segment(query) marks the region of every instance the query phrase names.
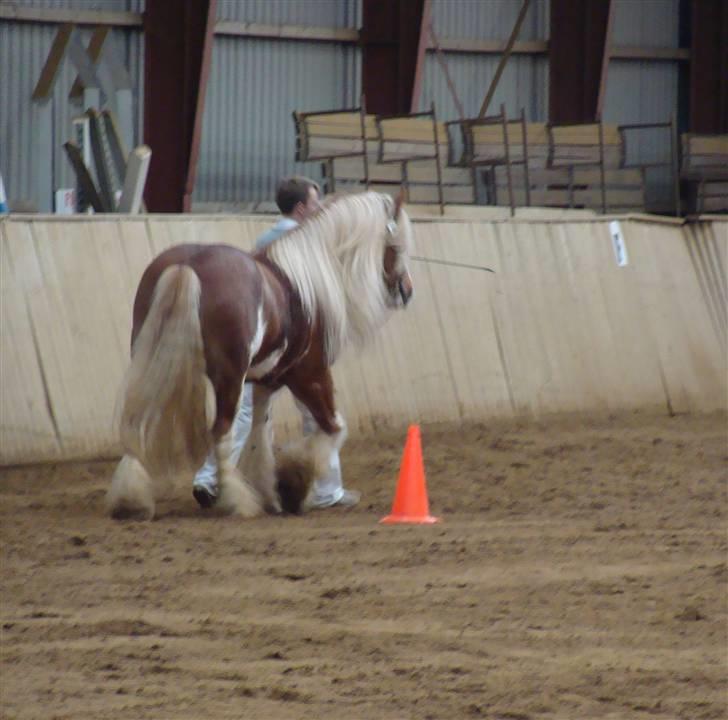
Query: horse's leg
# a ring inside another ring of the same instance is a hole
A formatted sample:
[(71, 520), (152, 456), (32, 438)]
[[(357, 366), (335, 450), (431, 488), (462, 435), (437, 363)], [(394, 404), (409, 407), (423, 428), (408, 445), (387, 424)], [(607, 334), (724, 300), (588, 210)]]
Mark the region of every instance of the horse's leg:
[(261, 497), (266, 510), (271, 513), (281, 513), (281, 507), (276, 488), (275, 463), (273, 451), (273, 436), (271, 419), (270, 415), (273, 391), (261, 385), (253, 385), (253, 416), (251, 430), (243, 454), (241, 465), (244, 476), (257, 490)]
[(217, 393), (217, 416), (213, 430), (213, 435), (216, 439), (214, 449), (217, 462), (218, 482), (219, 492), (216, 506), (225, 512), (242, 515), (244, 517), (253, 517), (262, 513), (262, 503), (256, 491), (246, 482), (236, 466), (236, 458), (234, 439), (234, 420), (240, 404), (246, 400), (242, 382), (236, 389), (233, 382), (229, 380), (220, 384)]
[(153, 518), (155, 510), (155, 503), (152, 480), (140, 462), (131, 455), (125, 454), (122, 458), (113, 475), (111, 485), (106, 497), (107, 510), (111, 516), (117, 519), (131, 517), (149, 520)]
[(333, 382), (329, 368), (322, 368), (316, 375), (294, 376), (287, 383), (289, 388), (299, 402), (303, 404), (312, 415), (318, 426), (314, 432), (286, 448), (279, 458), (277, 465), (278, 488), (283, 508), (289, 512), (300, 513), (315, 481), (329, 473), (332, 453), (341, 449), (346, 437), (346, 426), (343, 417), (335, 410)]

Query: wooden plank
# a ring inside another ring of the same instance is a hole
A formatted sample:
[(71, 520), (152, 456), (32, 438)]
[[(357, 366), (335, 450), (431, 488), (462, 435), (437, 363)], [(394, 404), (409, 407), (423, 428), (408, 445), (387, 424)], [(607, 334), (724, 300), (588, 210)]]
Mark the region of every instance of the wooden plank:
[[(456, 403), (459, 417), (465, 420), (481, 420), (484, 413), (508, 418), (512, 412), (505, 371), (498, 348), (490, 305), (497, 286), (497, 276), (466, 268), (428, 264), (415, 261), (412, 265), (427, 267), (431, 279), (434, 304), (433, 331), (444, 345), (451, 392)], [(464, 224), (455, 235), (447, 223), (433, 222), (417, 227), (418, 251), (425, 257), (475, 265), (491, 264), (494, 257), (492, 238), (487, 226), (476, 227), (473, 223)], [(478, 307), (482, 312), (472, 313), (472, 307)]]
[(364, 145), (361, 139), (345, 138), (337, 138), (309, 137), (305, 150), (298, 159), (304, 161), (322, 160), (335, 157), (343, 157), (355, 155), (361, 155), (364, 151)]
[(130, 155), (118, 208), (119, 213), (135, 214), (139, 212), (142, 206), (142, 198), (152, 151), (147, 146), (143, 145), (136, 148)]
[(217, 20), (214, 31), (216, 35), (222, 35), (240, 37), (327, 42), (356, 43), (359, 39), (359, 31), (354, 28), (341, 28), (322, 26), (273, 25), (222, 20)]
[[(434, 126), (431, 118), (407, 117), (379, 119), (380, 139), (390, 141), (419, 142), (426, 142), (434, 145)], [(448, 143), (448, 138), (444, 122), (437, 122), (437, 133), (438, 143)]]
[[(530, 192), (531, 196), (531, 206), (589, 208), (601, 210), (602, 204), (601, 189), (595, 188), (586, 190), (582, 189), (552, 189), (532, 188)], [(644, 193), (643, 189), (616, 189), (606, 188), (607, 210), (644, 209), (645, 205)], [(509, 204), (507, 185), (495, 186), (495, 196), (492, 203), (503, 207)], [(516, 205), (526, 205), (526, 198), (525, 191), (522, 186), (514, 187), (514, 200)]]
[[(443, 51), (455, 53), (502, 54), (506, 46), (506, 41), (498, 40), (481, 40), (462, 38), (438, 38), (438, 44)], [(540, 55), (548, 53), (548, 42), (539, 40), (519, 41), (514, 42), (511, 52), (513, 54)], [(431, 43), (428, 47), (428, 51), (436, 51), (435, 44)]]
[[(308, 135), (335, 138), (339, 137), (352, 138), (361, 138), (361, 118), (358, 112), (337, 113), (329, 113), (310, 115), (300, 118), (305, 130)], [(367, 138), (377, 139), (378, 135), (375, 116), (367, 115), (365, 121)]]
[[(582, 164), (599, 166), (601, 160), (599, 146), (583, 145), (568, 145), (552, 144), (551, 165), (555, 167)], [(621, 167), (623, 160), (623, 154), (621, 146), (604, 146), (604, 167), (612, 169)]]
[[(702, 222), (684, 226), (621, 220), (631, 260), (626, 268), (616, 265), (606, 222), (595, 218), (577, 221), (569, 213), (560, 218), (505, 221), (489, 208), (478, 208), (480, 220), (442, 220), (431, 215), (414, 225), (421, 256), (496, 267), (497, 275), (414, 262), (416, 298), (408, 312), (395, 314), (367, 353), (352, 353), (333, 370), (340, 390), (336, 400), (353, 428), (371, 428), (374, 422), (399, 426), (417, 420), (476, 420), (505, 415), (537, 415), (559, 411), (665, 407), (668, 396), (675, 411), (725, 409), (725, 297), (726, 222)], [(158, 235), (160, 247), (182, 241), (224, 242), (243, 247), (270, 224), (270, 219), (194, 217), (22, 220), (11, 217), (0, 222), (1, 383), (0, 463), (97, 457), (114, 449), (111, 415), (119, 377), (127, 362), (132, 299), (139, 277), (152, 255), (146, 228)], [(298, 413), (283, 394), (276, 401), (276, 427), (299, 433)], [(58, 444), (45, 403), (41, 366), (62, 444)], [(31, 321), (37, 335), (39, 351), (33, 348)], [(705, 233), (705, 244), (692, 237), (699, 230)], [(693, 253), (712, 247), (698, 262)], [(480, 313), (461, 312), (476, 305)], [(3, 233), (13, 238), (3, 246)]]
[[(434, 143), (419, 142), (383, 141), (380, 143), (381, 148), (381, 157), (382, 161), (397, 161), (434, 158), (435, 152), (435, 148)], [(449, 153), (447, 146), (443, 144), (438, 146), (439, 155), (443, 164), (447, 164)]]
[[(437, 183), (437, 169), (434, 160), (416, 160), (407, 162), (406, 169), (408, 181), (414, 183)], [(450, 167), (442, 166), (441, 171), (442, 184), (447, 185), (460, 185), (473, 186), (472, 168)]]
[(21, 22), (59, 23), (71, 23), (77, 25), (105, 25), (121, 27), (142, 27), (142, 14), (131, 12), (98, 11), (94, 10), (45, 8), (23, 7), (16, 3), (5, 3), (0, 6), (0, 19)]
[(80, 150), (75, 143), (68, 141), (63, 146), (72, 165), (78, 181), (86, 198), (95, 212), (109, 212), (111, 209), (106, 207), (96, 188), (93, 180), (88, 169), (83, 161)]
[(47, 396), (48, 388), (44, 374), (43, 359), (36, 341), (36, 331), (28, 308), (28, 298), (37, 284), (38, 276), (29, 224), (2, 222), (0, 226), (0, 352), (0, 416), (0, 465), (13, 464), (34, 456), (38, 460), (55, 458), (61, 453)]
[[(345, 158), (333, 158), (333, 176), (336, 182), (354, 180), (364, 182), (365, 172), (363, 157), (349, 157)], [(382, 164), (376, 162), (376, 157), (370, 157), (368, 165), (369, 177), (371, 182), (402, 182), (402, 171), (400, 166), (396, 164)]]
[(688, 62), (691, 57), (691, 51), (687, 48), (673, 48), (654, 46), (645, 46), (611, 45), (610, 57), (616, 59), (658, 61), (667, 61)]
[(728, 156), (728, 134), (724, 135), (699, 135), (690, 134), (683, 135), (684, 149), (689, 155), (709, 155)]
[[(577, 167), (571, 169), (566, 167), (558, 168), (548, 168), (531, 170), (529, 179), (532, 187), (547, 186), (552, 187), (561, 185), (588, 186), (598, 186), (601, 181), (599, 169), (593, 168)], [(616, 188), (643, 187), (644, 183), (643, 171), (639, 168), (619, 168), (605, 170), (605, 183), (607, 187)], [(493, 177), (496, 185), (503, 187), (507, 186), (506, 168), (502, 166), (493, 168)], [(522, 186), (525, 182), (523, 166), (514, 166), (511, 171), (514, 183)]]
[[(469, 124), (470, 132), (475, 145), (504, 143), (502, 123), (489, 123), (485, 124)], [(531, 145), (548, 145), (550, 140), (547, 123), (526, 123), (526, 131), (529, 147), (529, 155)], [(523, 130), (521, 121), (508, 121), (508, 135), (510, 145), (523, 145)]]
[[(354, 180), (363, 182), (365, 177), (363, 158), (359, 157), (333, 158), (333, 175), (336, 182)], [(407, 162), (407, 178), (409, 182), (437, 184), (437, 171), (434, 160), (416, 160)], [(370, 157), (369, 162), (369, 171), (370, 179), (375, 182), (401, 182), (403, 179), (400, 165), (395, 163), (376, 163), (374, 158)], [(451, 184), (472, 185), (472, 172), (470, 168), (450, 167), (442, 167), (442, 184)]]
[[(588, 124), (560, 126), (556, 125), (550, 126), (552, 141), (556, 144), (577, 146), (584, 145), (589, 146), (594, 145), (599, 146), (599, 123), (590, 123)], [(604, 146), (615, 145), (621, 145), (622, 140), (618, 125), (604, 124), (603, 127)]]
[[(95, 28), (89, 41), (86, 52), (89, 57), (94, 64), (98, 63), (104, 43), (111, 29), (109, 26), (101, 26)], [(83, 95), (84, 85), (80, 75), (75, 79), (68, 96), (71, 99), (80, 99)]]
[(109, 322), (113, 304), (124, 301), (110, 294), (111, 288), (101, 269), (101, 263), (109, 262), (112, 268), (117, 264), (113, 257), (101, 254), (94, 238), (94, 232), (110, 234), (111, 225), (95, 219), (67, 223), (39, 222), (33, 226), (39, 260), (49, 298), (55, 305), (50, 332), (57, 361), (54, 389), (61, 394), (54, 404), (59, 429), (63, 438), (64, 451), (73, 457), (91, 454), (107, 454), (114, 444), (110, 419), (113, 415), (118, 389), (126, 363), (126, 338), (118, 337), (114, 324)]
[(116, 208), (116, 203), (110, 165), (111, 158), (107, 158), (106, 148), (103, 135), (105, 131), (99, 111), (90, 109), (85, 112), (89, 118), (90, 136), (99, 194), (106, 212), (113, 212)]
[(61, 64), (69, 43), (73, 30), (73, 24), (64, 24), (59, 27), (54, 38), (54, 40), (37, 83), (32, 94), (32, 100), (45, 103), (51, 98), (53, 89)]
[[(471, 204), (475, 202), (475, 192), (472, 186), (443, 185), (442, 189), (444, 202), (450, 204)], [(439, 194), (437, 185), (411, 184), (408, 187), (408, 202), (426, 204), (439, 203)]]

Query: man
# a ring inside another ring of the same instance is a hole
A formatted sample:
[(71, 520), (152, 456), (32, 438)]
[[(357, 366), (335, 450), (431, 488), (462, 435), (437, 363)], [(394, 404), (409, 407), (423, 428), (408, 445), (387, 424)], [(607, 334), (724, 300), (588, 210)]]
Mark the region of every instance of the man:
[[(316, 182), (304, 177), (293, 177), (282, 180), (277, 189), (276, 202), (282, 216), (274, 226), (256, 240), (256, 250), (261, 250), (283, 234), (296, 227), (320, 208), (320, 189)], [(331, 455), (328, 475), (315, 481), (310, 498), (306, 506), (308, 510), (335, 506), (351, 507), (359, 502), (360, 492), (343, 488), (338, 450), (334, 450)], [(251, 384), (245, 384), (243, 400), (233, 426), (233, 463), (237, 465), (251, 428), (253, 408)], [(214, 505), (217, 495), (216, 473), (218, 468), (212, 451), (202, 468), (197, 473), (193, 483), (193, 494), (198, 503), (204, 508)], [(316, 421), (305, 407), (297, 402), (302, 415), (304, 435), (312, 434), (317, 428)]]

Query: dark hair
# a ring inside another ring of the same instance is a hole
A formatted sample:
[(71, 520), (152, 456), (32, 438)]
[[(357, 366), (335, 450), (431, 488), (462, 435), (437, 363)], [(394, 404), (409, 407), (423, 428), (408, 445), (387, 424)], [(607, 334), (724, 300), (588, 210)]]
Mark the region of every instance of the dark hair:
[(305, 203), (309, 200), (310, 189), (313, 188), (320, 194), (320, 187), (316, 182), (308, 178), (301, 176), (296, 176), (285, 178), (279, 183), (276, 194), (276, 203), (282, 214), (287, 215), (291, 213), (298, 202)]

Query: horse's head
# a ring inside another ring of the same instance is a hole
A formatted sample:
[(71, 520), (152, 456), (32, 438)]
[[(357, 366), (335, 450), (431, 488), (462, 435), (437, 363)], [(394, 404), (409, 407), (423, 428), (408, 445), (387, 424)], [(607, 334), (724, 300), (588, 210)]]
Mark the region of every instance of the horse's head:
[(402, 206), (403, 198), (401, 192), (392, 205), (391, 216), (386, 226), (386, 236), (383, 264), (383, 279), (387, 292), (387, 304), (394, 308), (407, 305), (413, 294), (413, 281), (408, 267), (409, 259), (409, 249), (412, 243), (412, 231), (409, 219)]

